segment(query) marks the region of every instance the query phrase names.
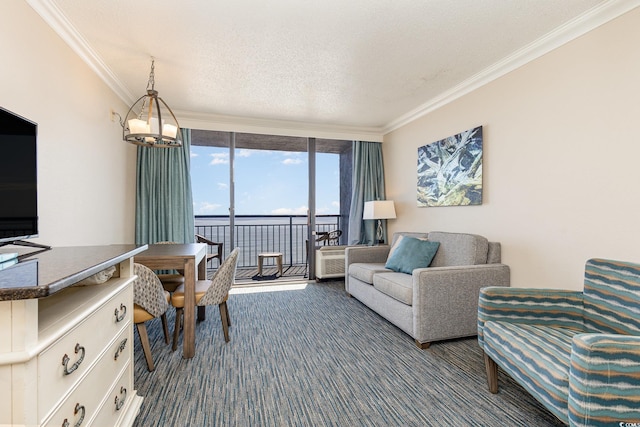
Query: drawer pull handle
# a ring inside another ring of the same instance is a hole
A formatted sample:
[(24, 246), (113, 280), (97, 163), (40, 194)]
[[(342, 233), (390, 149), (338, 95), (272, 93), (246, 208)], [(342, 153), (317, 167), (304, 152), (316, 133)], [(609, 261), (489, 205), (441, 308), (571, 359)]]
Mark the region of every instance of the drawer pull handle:
[(116, 308), (115, 311), (116, 323), (118, 323), (125, 319), (127, 309), (125, 308), (127, 307), (122, 304), (120, 305), (120, 309)]
[(63, 355), (62, 364), (64, 367), (64, 375), (68, 375), (75, 371), (79, 367), (83, 360), (85, 356), (85, 348), (81, 346), (78, 342), (75, 347), (75, 353), (77, 354), (81, 352), (76, 362), (68, 368), (68, 364), (71, 360), (67, 354)]
[(125, 338), (120, 344), (114, 355), (114, 360), (118, 361), (117, 360), (120, 355), (124, 350), (126, 348), (127, 338)]
[(127, 389), (125, 387), (121, 387), (120, 392), (121, 395), (124, 394), (124, 398), (121, 400), (118, 399), (118, 396), (115, 397), (115, 407), (116, 411), (120, 410), (124, 404), (124, 403), (126, 400)]
[[(81, 411), (82, 413), (79, 420), (74, 425), (74, 427), (80, 427), (84, 419), (85, 415), (85, 410), (84, 406), (83, 406), (78, 403), (75, 405), (74, 415), (76, 415)], [(63, 422), (62, 427), (69, 427), (69, 423), (67, 419), (65, 418)]]

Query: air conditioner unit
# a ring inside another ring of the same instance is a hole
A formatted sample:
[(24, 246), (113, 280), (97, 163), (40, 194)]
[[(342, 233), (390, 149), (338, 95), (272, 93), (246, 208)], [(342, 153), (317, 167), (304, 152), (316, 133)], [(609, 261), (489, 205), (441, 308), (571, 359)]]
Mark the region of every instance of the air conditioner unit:
[(316, 250), (316, 268), (315, 274), (317, 279), (345, 277), (345, 250), (346, 246), (322, 246)]

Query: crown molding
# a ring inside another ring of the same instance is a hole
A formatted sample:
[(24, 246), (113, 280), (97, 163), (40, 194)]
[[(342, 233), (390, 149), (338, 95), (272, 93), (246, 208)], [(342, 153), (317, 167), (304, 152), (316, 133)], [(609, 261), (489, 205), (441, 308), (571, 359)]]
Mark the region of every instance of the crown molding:
[(326, 125), (315, 123), (275, 120), (230, 116), (184, 111), (174, 111), (175, 115), (180, 120), (180, 127), (198, 129), (275, 135), (348, 140), (353, 140), (373, 142), (382, 142), (383, 138), (382, 128), (372, 127), (360, 127), (333, 125)]
[(511, 72), (604, 24), (640, 6), (640, 0), (611, 0), (597, 6), (559, 27), (551, 32), (459, 84), (437, 96), (413, 110), (403, 115), (384, 126), (382, 131), (385, 135), (422, 117)]
[(52, 0), (25, 0), (41, 17), (70, 47), (107, 85), (125, 104), (130, 105), (136, 100), (131, 93), (122, 83), (76, 29)]

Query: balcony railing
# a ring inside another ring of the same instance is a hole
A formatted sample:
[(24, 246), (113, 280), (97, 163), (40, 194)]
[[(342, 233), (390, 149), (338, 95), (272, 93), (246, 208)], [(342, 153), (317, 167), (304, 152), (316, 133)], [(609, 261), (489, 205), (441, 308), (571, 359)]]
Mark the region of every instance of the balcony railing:
[[(257, 257), (259, 253), (268, 252), (279, 252), (283, 254), (283, 264), (291, 266), (305, 264), (307, 259), (306, 244), (308, 233), (307, 215), (265, 215), (249, 216), (237, 215), (235, 219), (235, 245), (240, 251), (238, 263), (239, 268), (257, 266)], [(224, 256), (226, 257), (230, 251), (230, 238), (231, 234), (228, 216), (195, 216), (195, 228), (196, 234), (200, 234), (213, 241), (224, 243)], [(340, 228), (340, 215), (316, 215), (316, 233), (329, 232)]]

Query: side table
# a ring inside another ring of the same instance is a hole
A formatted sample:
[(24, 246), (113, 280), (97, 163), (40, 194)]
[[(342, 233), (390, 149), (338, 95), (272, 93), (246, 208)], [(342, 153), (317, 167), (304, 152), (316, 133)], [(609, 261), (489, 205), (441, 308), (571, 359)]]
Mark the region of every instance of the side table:
[(283, 254), (281, 253), (271, 252), (273, 253), (258, 253), (258, 276), (262, 276), (263, 268), (263, 262), (264, 258), (275, 258), (276, 260), (279, 275), (282, 276), (283, 268), (282, 270), (283, 258)]

